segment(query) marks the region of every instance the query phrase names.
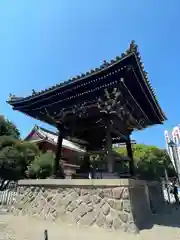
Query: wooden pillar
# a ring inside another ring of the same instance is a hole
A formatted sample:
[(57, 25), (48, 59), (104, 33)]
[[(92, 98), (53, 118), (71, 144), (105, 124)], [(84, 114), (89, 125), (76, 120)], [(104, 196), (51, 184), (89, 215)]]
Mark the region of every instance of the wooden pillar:
[(63, 170), (62, 169), (60, 163), (61, 159), (60, 161), (61, 156), (62, 146), (63, 136), (60, 130), (59, 129), (58, 138), (56, 152), (55, 160), (54, 169), (54, 177), (59, 178), (64, 178)]
[(130, 135), (128, 135), (128, 138), (126, 144), (127, 154), (130, 159), (129, 165), (130, 171), (130, 175), (133, 176), (135, 175), (134, 166), (133, 152), (132, 151), (131, 142)]
[(108, 119), (106, 129), (106, 143), (107, 159), (107, 163), (108, 171), (109, 173), (113, 173), (114, 169), (114, 166), (112, 152), (112, 139), (110, 127), (110, 122)]

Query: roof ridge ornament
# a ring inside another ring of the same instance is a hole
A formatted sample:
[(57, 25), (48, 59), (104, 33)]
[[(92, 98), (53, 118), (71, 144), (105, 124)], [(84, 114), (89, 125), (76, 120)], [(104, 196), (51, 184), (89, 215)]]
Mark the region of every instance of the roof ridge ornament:
[(136, 43), (135, 44), (135, 40), (132, 40), (129, 47), (130, 52), (138, 53), (136, 52), (138, 52), (138, 47)]
[(36, 95), (37, 93), (33, 88), (32, 91), (32, 95)]
[(34, 126), (34, 130), (37, 130), (38, 132), (39, 128), (38, 125), (35, 124)]
[(103, 68), (104, 68), (110, 65), (110, 63), (108, 61), (104, 60), (102, 65), (100, 66)]
[(9, 92), (8, 100), (11, 100), (16, 96), (14, 95), (10, 93)]
[(9, 92), (8, 101), (12, 101), (20, 99), (22, 99), (22, 97), (17, 97), (17, 96), (10, 93)]

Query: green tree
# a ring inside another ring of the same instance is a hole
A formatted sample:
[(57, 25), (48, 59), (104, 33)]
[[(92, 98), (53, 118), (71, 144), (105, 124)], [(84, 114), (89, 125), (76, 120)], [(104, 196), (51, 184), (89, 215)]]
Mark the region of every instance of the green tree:
[(26, 174), (27, 167), (34, 159), (36, 156), (40, 154), (38, 147), (35, 144), (22, 141), (15, 139), (10, 136), (0, 136), (0, 181), (1, 185), (0, 186), (0, 190), (4, 190), (7, 184), (7, 183), (13, 180), (15, 181), (19, 179), (27, 177), (26, 176), (25, 172)]
[(26, 173), (29, 178), (39, 178), (43, 179), (52, 176), (54, 164), (55, 155), (51, 152), (46, 152), (36, 157), (31, 163), (28, 167)]
[[(139, 178), (146, 179), (158, 179), (162, 177), (164, 177), (164, 168), (166, 167), (169, 174), (170, 175), (174, 175), (174, 170), (171, 162), (166, 150), (157, 148), (158, 147), (153, 146), (149, 146), (142, 144), (138, 144), (134, 145), (132, 150), (133, 150), (134, 161), (135, 165), (136, 173), (139, 177)], [(125, 156), (127, 156), (126, 148), (122, 147), (118, 148), (115, 148), (115, 151)]]
[(7, 119), (5, 119), (5, 117), (1, 115), (0, 116), (0, 136), (4, 136), (3, 135), (7, 136), (11, 136), (12, 138), (19, 139), (20, 137), (20, 133), (16, 126), (10, 121)]
[(35, 157), (40, 155), (40, 151), (37, 145), (37, 144), (29, 142), (23, 141), (17, 141), (15, 145), (19, 152), (21, 152), (22, 157), (23, 156), (26, 167), (27, 166), (35, 159)]
[(7, 136), (3, 135), (4, 136), (0, 136), (0, 151), (4, 148), (6, 147), (15, 145), (17, 143), (17, 139), (12, 138), (11, 136)]
[(23, 162), (22, 164), (23, 159), (20, 152), (13, 146), (7, 146), (0, 151), (0, 173), (1, 183), (0, 190), (4, 190), (7, 184), (8, 183), (13, 180), (14, 181), (19, 180), (17, 179), (21, 178), (23, 170)]

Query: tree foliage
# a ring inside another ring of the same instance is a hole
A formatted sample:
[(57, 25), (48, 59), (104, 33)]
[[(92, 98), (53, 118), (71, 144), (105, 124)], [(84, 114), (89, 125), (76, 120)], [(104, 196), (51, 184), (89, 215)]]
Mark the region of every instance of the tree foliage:
[(47, 153), (43, 153), (35, 158), (32, 162), (28, 167), (27, 172), (27, 176), (30, 178), (41, 178), (43, 179), (51, 176), (53, 172), (54, 162), (55, 157), (53, 153), (51, 152), (45, 152)]
[(0, 136), (6, 135), (4, 136), (10, 136), (15, 139), (19, 139), (20, 137), (20, 133), (16, 126), (10, 121), (9, 120), (4, 118), (4, 116), (0, 115)]
[(11, 181), (15, 181), (19, 179), (28, 177), (35, 178), (45, 178), (51, 176), (53, 168), (54, 160), (54, 154), (47, 152), (49, 153), (42, 154), (39, 149), (37, 145), (33, 143), (20, 140), (20, 135), (19, 131), (10, 121), (6, 119), (2, 116), (0, 116), (0, 185), (0, 190), (2, 190), (7, 186), (4, 183)]
[(15, 143), (17, 144), (15, 145), (19, 152), (23, 155), (24, 161), (26, 165), (26, 166), (30, 164), (35, 158), (37, 156), (40, 154), (40, 151), (37, 145), (37, 144), (30, 142), (23, 141), (19, 141)]
[(8, 181), (15, 181), (19, 179), (24, 178), (26, 177), (25, 173), (29, 164), (30, 164), (39, 153), (39, 149), (38, 149), (37, 145), (36, 145), (32, 143), (26, 143), (26, 142), (15, 139), (10, 136), (0, 136), (0, 179), (1, 181), (0, 190), (2, 190), (5, 188), (4, 183)]
[[(171, 162), (166, 150), (157, 148), (158, 147), (153, 146), (149, 146), (142, 144), (137, 144), (135, 145), (134, 145), (132, 150), (133, 150), (134, 161), (135, 165), (136, 173), (139, 177), (139, 178), (146, 179), (157, 179), (161, 177), (164, 177), (164, 168), (166, 167), (170, 176), (175, 175), (174, 170)], [(120, 148), (116, 148), (115, 150), (119, 153), (125, 156), (127, 156), (126, 148), (122, 147)]]

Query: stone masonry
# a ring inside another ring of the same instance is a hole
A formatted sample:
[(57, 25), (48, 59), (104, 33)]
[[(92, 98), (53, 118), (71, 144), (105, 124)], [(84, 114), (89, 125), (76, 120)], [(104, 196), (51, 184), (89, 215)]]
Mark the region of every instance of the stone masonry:
[[(130, 232), (137, 232), (139, 229), (139, 223), (145, 220), (150, 213), (146, 195), (141, 194), (146, 192), (142, 186), (140, 188), (133, 186), (130, 188), (128, 180), (126, 180), (126, 184), (122, 184), (122, 179), (118, 185), (116, 180), (105, 180), (107, 181), (99, 180), (80, 180), (23, 180), (19, 182), (18, 193), (15, 203), (9, 210), (16, 215), (26, 215), (35, 217), (41, 219), (46, 219), (55, 221), (59, 220), (67, 223), (68, 224), (76, 224), (87, 227), (96, 226), (114, 230), (122, 230)], [(138, 212), (142, 216), (138, 218)], [(53, 185), (53, 181), (57, 184)]]

